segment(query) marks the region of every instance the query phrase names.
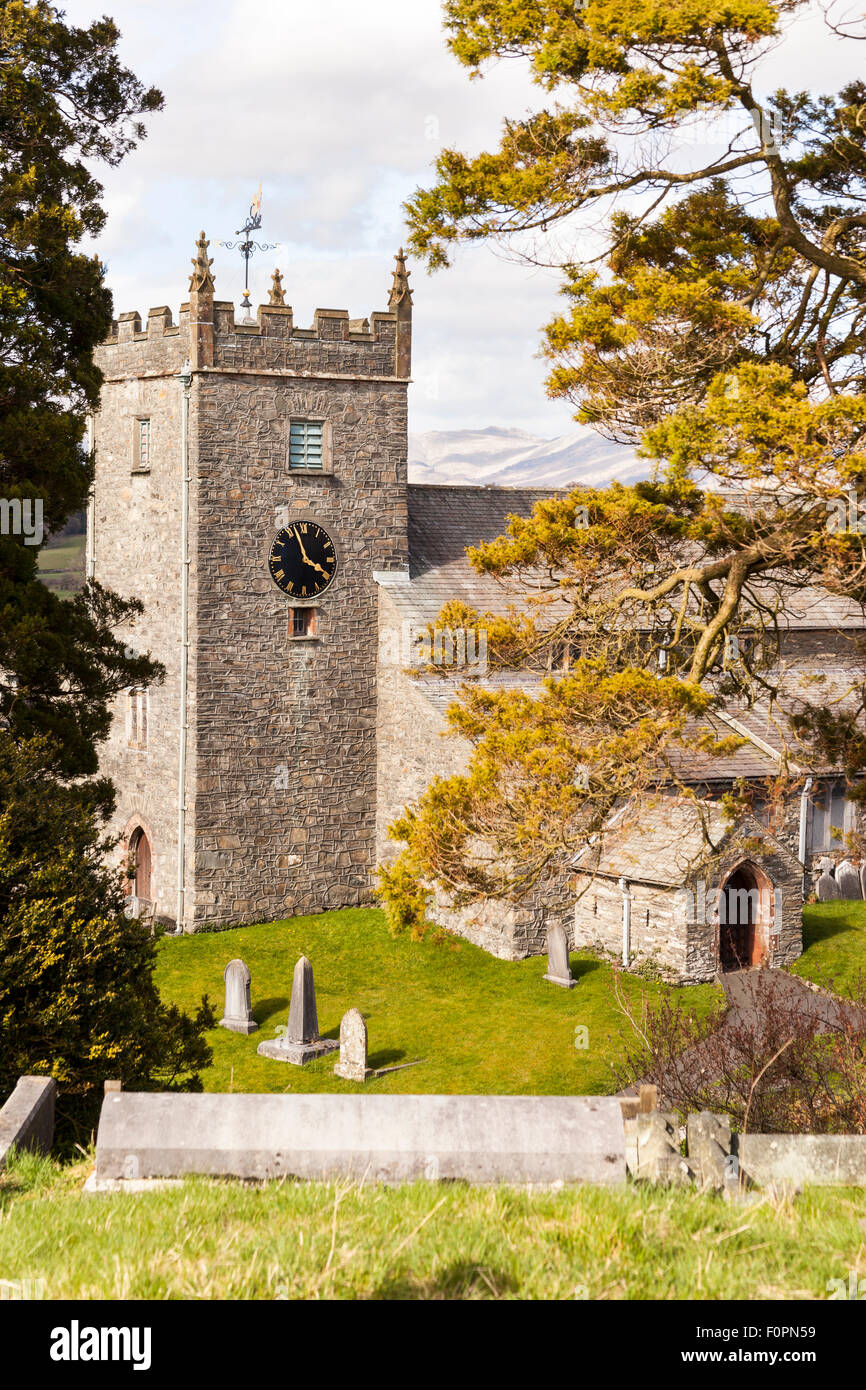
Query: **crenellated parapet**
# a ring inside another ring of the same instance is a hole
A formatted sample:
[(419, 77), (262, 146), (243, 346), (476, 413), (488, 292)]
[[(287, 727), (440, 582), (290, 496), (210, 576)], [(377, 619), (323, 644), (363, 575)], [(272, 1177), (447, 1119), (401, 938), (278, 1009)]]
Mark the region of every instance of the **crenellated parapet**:
[(373, 312), (367, 317), (351, 318), (347, 309), (316, 308), (311, 327), (296, 327), (292, 307), (286, 304), (281, 272), (275, 271), (268, 304), (260, 305), (253, 320), (231, 301), (216, 300), (208, 246), (203, 232), (197, 243), (188, 301), (181, 304), (176, 324), (167, 305), (151, 308), (145, 321), (137, 310), (121, 314), (113, 325), (112, 334), (97, 351), (97, 360), (107, 379), (176, 373), (188, 358), (193, 372), (215, 369), (287, 374), (408, 379), (410, 371), (412, 298), (403, 253), (399, 253), (387, 310)]

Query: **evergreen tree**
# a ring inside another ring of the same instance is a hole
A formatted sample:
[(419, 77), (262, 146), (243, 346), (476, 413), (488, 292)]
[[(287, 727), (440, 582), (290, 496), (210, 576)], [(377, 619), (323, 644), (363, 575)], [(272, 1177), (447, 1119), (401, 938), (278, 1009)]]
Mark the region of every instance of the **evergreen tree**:
[(412, 248), (433, 268), (445, 266), (460, 242), (503, 242), (519, 257), (560, 266), (567, 307), (545, 330), (549, 394), (572, 401), (577, 419), (618, 440), (636, 442), (653, 467), (652, 482), (585, 490), (537, 504), (530, 519), (512, 518), (506, 535), (469, 553), (474, 566), (530, 604), (507, 620), (450, 603), (438, 623), (486, 630), (493, 665), (542, 674), (571, 656), (570, 669), (546, 677), (542, 693), (466, 690), (449, 712), (449, 722), (475, 749), (464, 775), (437, 780), (391, 829), (405, 849), (382, 877), (382, 895), (396, 929), (420, 921), (424, 893), (438, 887), (459, 904), (494, 894), (516, 900), (553, 870), (562, 871), (617, 806), (677, 782), (675, 749), (689, 743), (719, 755), (733, 746), (701, 732), (700, 716), (727, 700), (766, 704), (806, 764), (832, 762), (846, 771), (850, 796), (866, 805), (866, 677), (854, 675), (845, 699), (786, 707), (778, 660), (780, 614), (799, 592), (818, 589), (862, 606), (866, 599), (866, 85), (854, 81), (832, 96), (780, 91), (760, 101), (761, 62), (804, 5), (801, 0), (585, 0), (445, 0), (449, 47), (475, 77), (492, 60), (519, 57), (553, 102), (531, 115), (506, 121), (499, 149), (472, 157), (446, 149), (436, 162), (437, 181), (407, 202)]
[(109, 731), (109, 700), (125, 686), (156, 680), (160, 669), (145, 657), (130, 658), (113, 634), (117, 625), (138, 613), (141, 606), (91, 585), (68, 603), (58, 598), (38, 579), (39, 544), (86, 504), (92, 480), (92, 461), (82, 449), (86, 415), (97, 408), (101, 381), (92, 350), (110, 333), (112, 304), (99, 261), (79, 250), (81, 238), (98, 234), (105, 222), (100, 186), (89, 168), (97, 160), (115, 166), (145, 133), (140, 117), (162, 107), (160, 92), (145, 89), (117, 58), (118, 31), (110, 19), (100, 19), (85, 29), (67, 25), (61, 12), (45, 0), (1, 0), (0, 11), (0, 485), (0, 724), (22, 738), (50, 734), (58, 751), (58, 770), (68, 775), (90, 775), (96, 770), (96, 745)]

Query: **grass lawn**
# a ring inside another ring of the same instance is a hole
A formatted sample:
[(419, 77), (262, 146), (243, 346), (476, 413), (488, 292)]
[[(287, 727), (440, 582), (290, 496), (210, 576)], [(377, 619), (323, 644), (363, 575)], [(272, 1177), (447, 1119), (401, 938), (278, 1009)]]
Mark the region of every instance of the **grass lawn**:
[(284, 1181), (258, 1186), (194, 1178), (175, 1188), (130, 1195), (86, 1194), (80, 1189), (90, 1163), (64, 1168), (23, 1155), (0, 1178), (0, 1269), (5, 1280), (44, 1280), (44, 1298), (111, 1299), (304, 1299), (317, 1298), (376, 1299), (827, 1299), (829, 1280), (866, 1276), (866, 1192), (822, 1190), (746, 1206), (691, 1192), (636, 1186), (614, 1190), (572, 1186), (553, 1191), (422, 1183), (393, 1188)]
[(84, 564), (86, 537), (82, 534), (49, 540), (39, 553), (39, 573), (44, 583), (61, 597), (69, 597), (80, 588), (84, 579)]
[(855, 985), (860, 972), (866, 985), (866, 902), (833, 901), (819, 904), (807, 904), (803, 911), (804, 953), (792, 967), (792, 972), (820, 984), (832, 980), (838, 990)]
[[(357, 1091), (357, 1084), (334, 1077), (334, 1055), (297, 1067), (257, 1056), (257, 1044), (287, 1022), (293, 968), (300, 954), (306, 954), (314, 966), (320, 1033), (337, 1039), (342, 1013), (355, 1005), (367, 1021), (371, 1068), (421, 1063), (366, 1082), (367, 1091), (385, 1093), (601, 1094), (615, 1090), (608, 1061), (619, 1052), (618, 1038), (627, 1026), (613, 1005), (611, 967), (584, 954), (572, 954), (572, 970), (579, 983), (571, 992), (543, 980), (547, 957), (503, 963), (466, 942), (439, 945), (392, 939), (378, 909), (350, 909), (287, 921), (162, 940), (157, 978), (164, 999), (192, 1009), (206, 992), (221, 1011), (224, 997), (223, 969), (230, 959), (241, 956), (251, 970), (253, 1011), (260, 1031), (246, 1038), (218, 1027), (209, 1034), (215, 1062), (202, 1076), (207, 1091)], [(700, 1012), (719, 997), (714, 986), (696, 986), (681, 992)], [(657, 997), (661, 986), (629, 978), (625, 988)], [(575, 1047), (577, 1026), (587, 1028), (587, 1048)]]

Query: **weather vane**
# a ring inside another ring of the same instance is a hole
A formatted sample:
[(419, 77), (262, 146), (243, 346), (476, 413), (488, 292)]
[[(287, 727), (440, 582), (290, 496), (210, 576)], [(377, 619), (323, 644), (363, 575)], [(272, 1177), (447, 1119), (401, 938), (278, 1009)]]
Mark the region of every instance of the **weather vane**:
[(239, 248), (245, 262), (245, 286), (240, 307), (251, 310), (249, 283), (249, 260), (256, 250), (263, 251), (276, 249), (280, 244), (260, 242), (251, 239), (250, 233), (260, 229), (262, 221), (261, 207), (262, 195), (262, 186), (260, 181), (259, 187), (251, 203), (248, 216), (243, 227), (237, 230), (235, 235), (245, 237), (242, 241), (221, 240), (218, 244), (229, 249)]

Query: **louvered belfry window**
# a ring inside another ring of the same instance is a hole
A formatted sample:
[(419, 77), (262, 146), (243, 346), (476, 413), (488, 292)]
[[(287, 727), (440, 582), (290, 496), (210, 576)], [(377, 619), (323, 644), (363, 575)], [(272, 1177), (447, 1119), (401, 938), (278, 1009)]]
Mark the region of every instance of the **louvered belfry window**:
[(290, 468), (323, 469), (323, 422), (317, 421), (296, 420), (290, 422), (290, 441), (289, 458)]
[(138, 433), (136, 467), (137, 471), (146, 472), (150, 470), (150, 419), (138, 419)]

